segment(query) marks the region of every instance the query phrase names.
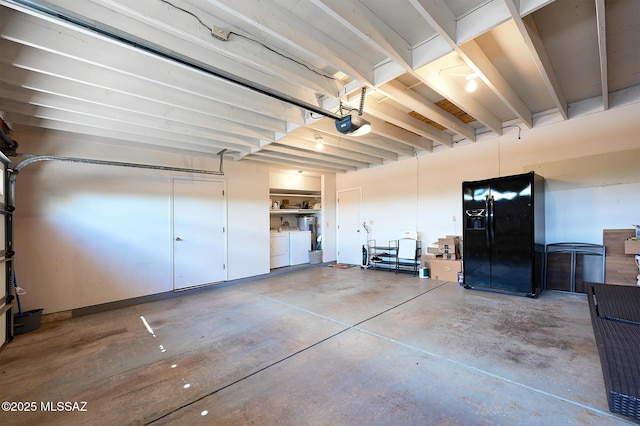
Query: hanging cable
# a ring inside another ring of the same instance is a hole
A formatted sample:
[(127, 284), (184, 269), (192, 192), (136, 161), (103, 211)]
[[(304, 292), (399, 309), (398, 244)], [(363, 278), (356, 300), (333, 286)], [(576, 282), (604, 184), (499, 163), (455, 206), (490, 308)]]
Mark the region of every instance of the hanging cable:
[(510, 124), (512, 125), (503, 126), (502, 129), (508, 128), (511, 127), (516, 127), (518, 130), (518, 140), (522, 139), (521, 138), (521, 130), (520, 126), (519, 126), (515, 124)]
[[(314, 112), (323, 116), (337, 120), (343, 118), (332, 112), (323, 109), (313, 104), (294, 98), (287, 93), (276, 91), (270, 88), (260, 85), (255, 82), (230, 73), (221, 69), (216, 69), (209, 66), (194, 62), (193, 60), (163, 46), (146, 41), (126, 38), (114, 29), (106, 25), (101, 24), (95, 21), (89, 21), (35, 2), (31, 0), (12, 0), (16, 3), (49, 16), (68, 22), (116, 41), (152, 54), (160, 58), (180, 64), (255, 92), (303, 109), (310, 112)], [(161, 0), (168, 4), (167, 0)]]
[[(325, 74), (313, 69), (307, 65), (302, 62), (281, 53), (277, 51), (269, 46), (258, 40), (236, 32), (229, 31), (229, 35), (233, 34), (234, 35), (255, 43), (260, 45), (266, 49), (282, 57), (308, 69), (310, 71), (318, 75), (331, 80), (336, 81), (338, 80), (333, 77)], [(178, 6), (167, 0), (159, 0), (162, 2), (178, 10), (188, 14), (195, 18), (201, 25), (208, 29), (211, 29), (211, 27), (203, 22), (202, 19), (192, 12), (179, 6)]]

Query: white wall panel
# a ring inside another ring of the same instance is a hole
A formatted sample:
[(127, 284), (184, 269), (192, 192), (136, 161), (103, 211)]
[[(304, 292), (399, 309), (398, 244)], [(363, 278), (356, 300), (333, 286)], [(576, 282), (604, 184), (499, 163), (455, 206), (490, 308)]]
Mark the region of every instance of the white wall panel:
[[(170, 179), (180, 173), (85, 164), (46, 161), (24, 167), (17, 178), (15, 225), (17, 259), (16, 270), (23, 286), (28, 292), (23, 301), (23, 309), (45, 308), (45, 313), (62, 311), (172, 290), (171, 260)], [(269, 273), (268, 236), (268, 170), (267, 166), (227, 161), (224, 165), (227, 193), (228, 240), (227, 277), (233, 279)], [(13, 137), (21, 143), (21, 152), (89, 158), (210, 170), (218, 170), (218, 157), (193, 157), (112, 146), (85, 140), (81, 143), (43, 134), (13, 133)]]
[[(598, 169), (608, 177), (603, 180), (576, 178), (585, 174), (580, 158), (610, 158), (610, 153), (627, 151), (633, 156), (640, 148), (640, 105), (636, 104), (563, 122), (547, 123), (523, 132), (520, 141), (512, 130), (499, 138), (482, 138), (476, 143), (368, 169), (324, 178), (325, 261), (335, 260), (335, 190), (363, 187), (363, 218), (370, 226), (373, 238), (381, 240), (395, 239), (405, 230), (417, 230), (426, 247), (440, 236), (461, 233), (461, 182), (517, 173), (533, 169), (547, 173), (547, 242), (574, 241), (601, 243), (602, 228), (626, 228), (638, 221), (640, 183), (629, 170), (620, 171), (616, 180), (617, 163)], [(61, 163), (44, 162), (25, 168), (17, 178), (16, 221), (16, 269), (22, 286), (29, 292), (23, 301), (23, 309), (44, 308), (47, 313), (171, 290), (170, 227), (170, 174), (152, 171)], [(227, 184), (228, 250), (228, 280), (269, 273), (269, 166), (257, 163), (226, 161), (224, 167)], [(21, 143), (21, 152), (95, 158), (216, 170), (219, 159), (147, 151), (125, 147), (122, 143), (98, 139), (72, 141), (54, 134), (15, 133), (11, 135)], [(574, 178), (576, 182), (560, 177), (558, 169)]]
[[(363, 186), (363, 214), (367, 221), (373, 221), (372, 229), (374, 237), (381, 240), (397, 238), (398, 233), (413, 226), (417, 216), (418, 232), (426, 247), (440, 237), (450, 234), (461, 234), (461, 183), (466, 180), (475, 180), (521, 173), (531, 170), (539, 172), (546, 178), (546, 236), (548, 242), (572, 241), (602, 243), (602, 229), (629, 228), (631, 224), (639, 221), (640, 193), (640, 105), (636, 104), (562, 122), (544, 124), (521, 133), (521, 139), (517, 139), (517, 129), (507, 129), (504, 136), (497, 138), (481, 138), (475, 143), (420, 156), (416, 167), (416, 159), (412, 158), (392, 164), (337, 176), (337, 190), (358, 186)], [(607, 163), (596, 168), (588, 166), (599, 159)], [(631, 161), (618, 161), (620, 156), (632, 156)]]

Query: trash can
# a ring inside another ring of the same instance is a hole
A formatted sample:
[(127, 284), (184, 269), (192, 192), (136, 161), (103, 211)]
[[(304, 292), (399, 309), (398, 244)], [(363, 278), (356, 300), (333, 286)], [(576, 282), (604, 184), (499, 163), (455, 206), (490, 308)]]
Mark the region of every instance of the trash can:
[(425, 267), (421, 267), (419, 270), (419, 278), (429, 278), (429, 268)]
[(321, 250), (310, 250), (309, 253), (309, 263), (312, 264), (317, 264), (322, 263), (322, 257), (323, 251)]
[(33, 331), (39, 328), (41, 324), (41, 320), (43, 309), (37, 309), (23, 312), (21, 316), (18, 314), (14, 314), (14, 335), (18, 335)]

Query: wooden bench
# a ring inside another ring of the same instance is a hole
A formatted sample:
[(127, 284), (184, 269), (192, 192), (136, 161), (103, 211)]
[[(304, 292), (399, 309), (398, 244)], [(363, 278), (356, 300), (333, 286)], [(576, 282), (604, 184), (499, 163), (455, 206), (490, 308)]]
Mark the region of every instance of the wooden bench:
[(610, 411), (640, 420), (640, 287), (596, 284), (590, 283), (587, 289), (588, 299), (595, 338), (600, 357)]

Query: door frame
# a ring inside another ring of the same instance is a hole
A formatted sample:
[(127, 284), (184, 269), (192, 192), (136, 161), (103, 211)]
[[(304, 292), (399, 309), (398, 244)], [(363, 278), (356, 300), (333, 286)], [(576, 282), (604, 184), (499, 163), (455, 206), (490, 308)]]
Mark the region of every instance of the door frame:
[[(362, 186), (354, 187), (336, 191), (336, 258), (338, 263), (342, 262), (341, 261), (341, 252), (340, 229), (339, 230), (340, 222), (340, 206), (339, 199), (341, 194), (347, 192), (354, 191), (358, 191), (359, 198), (358, 205), (359, 212), (358, 213), (358, 229), (359, 231), (362, 221), (363, 201), (362, 190)], [(359, 232), (360, 236), (359, 246), (368, 243), (365, 241), (363, 242), (362, 232)]]
[[(171, 279), (172, 291), (177, 292), (199, 287), (203, 287), (220, 283), (228, 280), (228, 219), (227, 212), (228, 208), (227, 201), (227, 181), (223, 178), (214, 179), (197, 176), (193, 177), (171, 176), (170, 181), (170, 207), (171, 261)], [(176, 277), (175, 262), (175, 213), (174, 209), (175, 197), (175, 189), (174, 182), (177, 180), (185, 180), (211, 182), (221, 183), (223, 191), (222, 208), (222, 224), (224, 228), (223, 245), (223, 258), (224, 264), (222, 280), (210, 283), (184, 287), (176, 288), (175, 275)]]

